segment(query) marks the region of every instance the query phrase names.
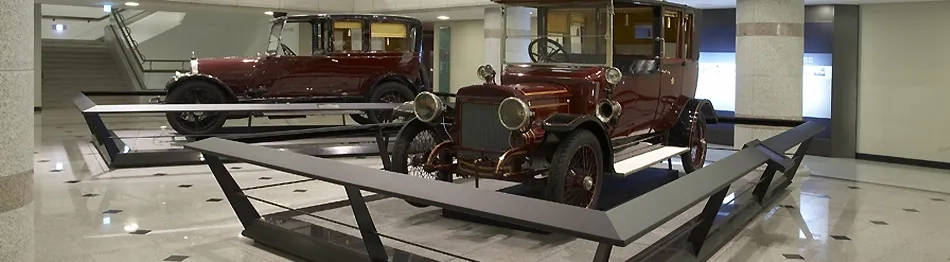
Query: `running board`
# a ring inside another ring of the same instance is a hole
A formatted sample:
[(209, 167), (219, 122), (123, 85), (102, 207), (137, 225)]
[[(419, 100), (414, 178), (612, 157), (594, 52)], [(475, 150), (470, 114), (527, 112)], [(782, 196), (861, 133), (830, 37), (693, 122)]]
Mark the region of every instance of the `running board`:
[(664, 146), (657, 149), (614, 163), (614, 168), (616, 172), (625, 176), (645, 169), (651, 166), (678, 155), (688, 151), (690, 149), (685, 147)]

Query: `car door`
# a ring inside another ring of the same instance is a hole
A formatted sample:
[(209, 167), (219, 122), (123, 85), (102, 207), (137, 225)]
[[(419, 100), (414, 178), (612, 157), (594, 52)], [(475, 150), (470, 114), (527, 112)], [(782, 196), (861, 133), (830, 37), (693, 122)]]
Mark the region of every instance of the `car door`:
[(622, 111), (619, 121), (612, 133), (613, 137), (631, 137), (651, 133), (660, 96), (661, 78), (659, 69), (661, 61), (657, 59), (660, 49), (658, 42), (660, 38), (660, 8), (653, 6), (637, 6), (637, 7), (616, 8), (614, 20), (614, 66), (622, 71), (624, 76), (622, 81), (614, 90), (614, 99), (622, 105)]
[(327, 47), (322, 61), (314, 61), (312, 66), (315, 67), (314, 74), (318, 76), (318, 80), (313, 87), (313, 95), (317, 97), (329, 97), (356, 96), (361, 95), (354, 92), (354, 87), (359, 86), (365, 77), (360, 60), (365, 55), (366, 29), (365, 21), (360, 18), (335, 18), (326, 22), (327, 29), (321, 30), (322, 37), (328, 40), (324, 43)]
[(677, 116), (676, 108), (683, 94), (684, 72), (684, 68), (690, 64), (685, 58), (685, 51), (683, 48), (683, 33), (684, 21), (683, 10), (676, 8), (664, 8), (662, 20), (662, 64), (660, 68), (660, 92), (659, 103), (656, 113), (656, 120), (653, 125), (655, 130), (666, 130), (672, 127)]
[(303, 99), (316, 95), (314, 90), (320, 88), (322, 75), (320, 71), (327, 67), (329, 58), (320, 51), (314, 32), (316, 28), (313, 21), (307, 20), (287, 22), (281, 36), (281, 43), (294, 52), (293, 54), (283, 53), (277, 56), (268, 57), (264, 62), (273, 77), (273, 82), (267, 92), (267, 96)]

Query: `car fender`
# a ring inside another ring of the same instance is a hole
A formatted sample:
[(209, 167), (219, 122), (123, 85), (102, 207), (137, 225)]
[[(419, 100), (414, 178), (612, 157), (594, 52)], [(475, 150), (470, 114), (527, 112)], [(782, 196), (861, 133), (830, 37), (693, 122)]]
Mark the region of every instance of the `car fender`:
[(718, 117), (714, 108), (710, 100), (704, 99), (692, 99), (687, 102), (685, 107), (680, 113), (678, 120), (683, 124), (687, 124), (691, 116), (697, 114), (702, 114), (705, 119), (707, 123), (714, 124), (719, 122)]
[(613, 168), (614, 158), (611, 144), (606, 126), (595, 117), (588, 115), (580, 115), (560, 113), (555, 113), (542, 122), (542, 127), (546, 133), (546, 137), (539, 152), (543, 152), (548, 155), (552, 154), (556, 148), (555, 142), (550, 139), (548, 135), (553, 135), (561, 137), (570, 133), (578, 129), (584, 129), (588, 130), (594, 134), (600, 142), (604, 164), (605, 171), (608, 173), (615, 173)]
[(233, 90), (226, 85), (223, 81), (213, 76), (205, 74), (200, 74), (186, 73), (184, 74), (178, 74), (169, 81), (166, 85), (166, 93), (170, 93), (174, 89), (179, 87), (183, 84), (190, 81), (203, 81), (211, 83), (215, 85), (227, 94), (232, 100), (236, 101), (237, 97)]

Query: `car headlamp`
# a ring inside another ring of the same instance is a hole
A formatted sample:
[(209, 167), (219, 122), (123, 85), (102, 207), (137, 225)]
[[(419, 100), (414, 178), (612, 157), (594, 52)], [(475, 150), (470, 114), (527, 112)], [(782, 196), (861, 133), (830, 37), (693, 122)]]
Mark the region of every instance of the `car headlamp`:
[(498, 116), (501, 123), (507, 129), (514, 131), (523, 128), (529, 123), (532, 113), (527, 103), (520, 99), (515, 97), (510, 97), (503, 100), (498, 109)]
[(436, 95), (430, 92), (422, 92), (417, 95), (413, 102), (414, 112), (417, 118), (425, 122), (432, 122), (438, 119), (441, 115), (445, 108), (443, 100)]
[(616, 85), (620, 83), (622, 79), (622, 72), (618, 69), (614, 67), (611, 67), (606, 70), (605, 75), (606, 80), (609, 84)]

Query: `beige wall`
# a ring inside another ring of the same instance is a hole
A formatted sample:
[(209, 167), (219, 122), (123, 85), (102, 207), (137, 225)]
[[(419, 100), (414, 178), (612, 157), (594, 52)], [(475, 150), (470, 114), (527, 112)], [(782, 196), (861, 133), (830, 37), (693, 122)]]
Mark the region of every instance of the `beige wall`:
[[(437, 23), (435, 26), (437, 32), (439, 27), (448, 26), (451, 28), (451, 51), (450, 74), (451, 92), (454, 93), (460, 88), (466, 86), (484, 82), (479, 80), (475, 73), (477, 68), (484, 63), (484, 24), (483, 20), (474, 20), (470, 21), (458, 21), (441, 23)], [(439, 69), (439, 59), (438, 55), (434, 55), (434, 67), (433, 88), (437, 89), (442, 80), (438, 76)], [(438, 54), (438, 46), (440, 35), (436, 33), (435, 37), (435, 50), (434, 54)]]
[(950, 44), (950, 2), (932, 2), (930, 3), (878, 4), (861, 6), (860, 71), (860, 84), (858, 92), (858, 143), (857, 152), (863, 153), (946, 162), (950, 162), (950, 51), (946, 51)]

